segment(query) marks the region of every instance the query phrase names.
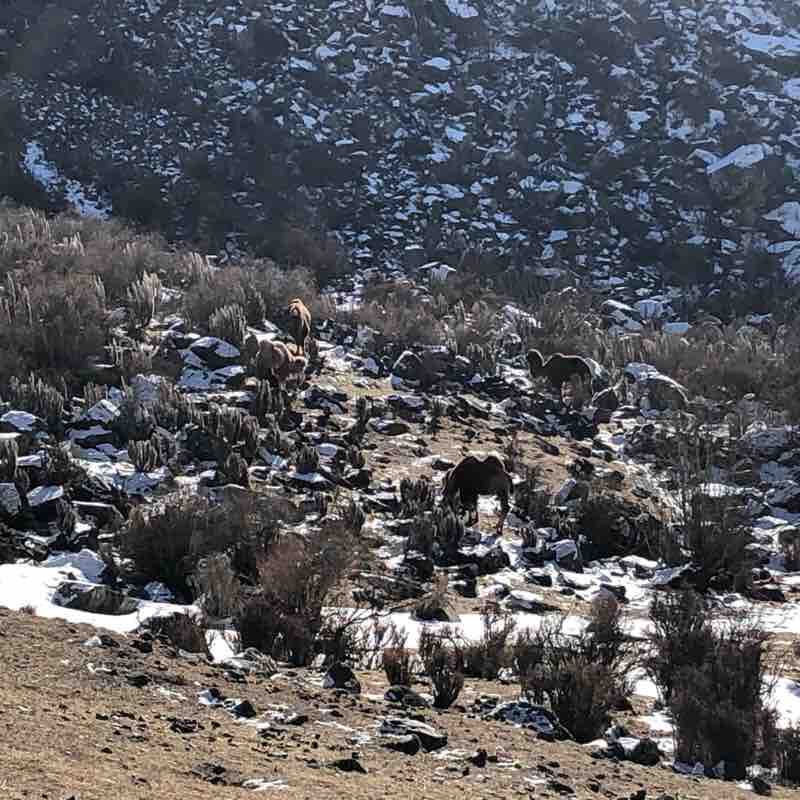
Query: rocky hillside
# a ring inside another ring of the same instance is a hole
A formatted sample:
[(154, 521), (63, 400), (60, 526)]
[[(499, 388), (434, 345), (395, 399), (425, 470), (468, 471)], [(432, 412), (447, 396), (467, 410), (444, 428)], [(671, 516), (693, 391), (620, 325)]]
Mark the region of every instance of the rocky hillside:
[[(552, 796), (662, 797), (719, 796), (719, 780), (735, 781), (737, 789), (791, 796), (800, 781), (800, 625), (800, 429), (796, 423), (797, 328), (705, 323), (666, 334), (640, 322), (638, 334), (603, 323), (621, 308), (572, 290), (548, 293), (533, 314), (488, 293), (472, 304), (447, 294), (452, 283), (366, 287), (373, 299), (342, 310), (318, 291), (309, 271), (257, 260), (218, 268), (196, 252), (176, 249), (110, 221), (44, 214), (0, 205), (0, 388), (0, 608), (0, 659), (11, 667), (0, 705), (11, 748), (0, 748), (0, 786), (15, 798), (76, 784), (76, 754), (93, 779), (80, 796), (101, 797), (107, 781), (124, 783), (134, 798), (146, 784), (201, 798), (219, 784), (232, 794), (286, 786), (297, 794), (322, 781), (328, 796), (397, 792), (386, 781), (411, 778), (421, 797), (444, 797), (457, 779), (489, 795), (522, 789)], [(567, 342), (582, 354), (592, 381), (569, 380), (561, 392), (529, 368), (528, 347), (551, 351)], [(474, 475), (494, 477), (475, 498), (470, 482), (445, 504), (446, 475), (467, 455), (480, 460)], [(311, 333), (302, 357), (286, 306), (299, 295), (311, 307)], [(44, 739), (63, 743), (44, 776), (28, 754)], [(63, 619), (67, 628), (31, 618)]]
[(111, 211), (215, 246), (246, 247), (274, 254), (284, 246), (287, 219), (333, 230), (355, 267), (414, 268), (435, 259), (460, 269), (494, 275), (510, 266), (550, 276), (566, 272), (613, 289), (623, 277), (628, 286), (662, 290), (666, 285), (705, 282), (722, 289), (797, 269), (800, 228), (796, 180), (800, 157), (798, 122), (800, 22), (796, 5), (788, 0), (679, 3), (659, 0), (518, 3), (511, 0), (428, 0), (256, 3), (234, 0), (225, 4), (172, 0), (114, 0), (53, 6), (31, 0), (15, 0), (0, 9), (0, 93), (9, 125), (4, 140), (9, 187), (24, 200), (67, 202), (99, 215)]

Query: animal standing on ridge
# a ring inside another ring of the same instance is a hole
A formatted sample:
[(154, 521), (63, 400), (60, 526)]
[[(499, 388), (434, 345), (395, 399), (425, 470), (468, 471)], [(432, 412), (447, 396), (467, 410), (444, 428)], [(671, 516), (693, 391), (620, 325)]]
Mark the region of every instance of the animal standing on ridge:
[(285, 343), (277, 341), (263, 340), (259, 341), (255, 336), (251, 335), (245, 340), (244, 349), (249, 361), (256, 375), (267, 377), (271, 375), (279, 385), (283, 385), (293, 375), (298, 380), (302, 380), (307, 364), (306, 358), (292, 354)]
[(509, 498), (513, 490), (513, 483), (502, 462), (497, 456), (491, 455), (482, 460), (471, 455), (463, 458), (457, 465), (446, 472), (444, 476), (442, 502), (458, 514), (461, 508), (467, 508), (469, 512), (467, 524), (479, 524), (478, 506), (479, 495), (496, 495), (500, 501), (502, 513), (497, 526), (498, 535), (502, 533), (503, 526), (510, 509)]
[(299, 355), (305, 355), (305, 351), (306, 343), (311, 331), (311, 313), (301, 299), (297, 298), (291, 301), (288, 307), (289, 321), (289, 331), (297, 346)]
[(586, 360), (581, 357), (573, 355), (565, 355), (558, 353), (551, 355), (546, 361), (538, 350), (533, 349), (528, 351), (526, 358), (532, 377), (545, 376), (562, 398), (563, 384), (573, 378), (578, 378), (584, 381), (592, 382), (594, 377), (593, 372)]

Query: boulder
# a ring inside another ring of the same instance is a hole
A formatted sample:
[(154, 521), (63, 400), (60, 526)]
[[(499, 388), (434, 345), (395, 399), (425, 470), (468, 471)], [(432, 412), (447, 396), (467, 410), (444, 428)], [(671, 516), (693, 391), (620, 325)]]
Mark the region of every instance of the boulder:
[(116, 437), (112, 431), (102, 425), (93, 425), (89, 427), (75, 427), (69, 430), (68, 435), (69, 440), (84, 449), (95, 449), (107, 445), (114, 446), (116, 443)]
[(764, 177), (764, 162), (773, 151), (769, 146), (761, 143), (740, 146), (728, 154), (716, 160), (707, 166), (706, 170), (712, 190), (720, 197), (730, 201), (742, 197), (758, 186)]
[(62, 486), (38, 486), (27, 493), (27, 504), (38, 521), (47, 523), (59, 520), (67, 504)]
[(386, 690), (383, 698), (388, 702), (399, 703), (406, 706), (420, 708), (425, 708), (430, 706), (430, 702), (411, 688), (404, 686), (395, 685)]
[(369, 424), (372, 429), (376, 432), (386, 436), (398, 436), (408, 433), (411, 429), (410, 425), (406, 422), (399, 419), (388, 417), (376, 419), (370, 420)]
[(646, 397), (648, 407), (660, 411), (685, 409), (688, 404), (688, 399), (685, 388), (671, 378), (661, 373), (652, 365), (636, 362), (628, 363), (624, 370), (625, 379), (631, 384), (635, 385), (639, 392)]
[(470, 557), (477, 566), (477, 572), (479, 576), (490, 575), (495, 573), (510, 566), (510, 559), (508, 555), (498, 543), (492, 547), (478, 546), (473, 552)]
[(3, 433), (20, 434), (26, 434), (31, 435), (37, 432), (47, 430), (47, 425), (45, 421), (39, 417), (25, 411), (11, 410), (0, 416), (0, 429)]
[(800, 512), (800, 484), (793, 480), (789, 479), (779, 482), (767, 491), (765, 498), (767, 503), (771, 506), (777, 506), (785, 509), (791, 513), (796, 513)]
[(483, 714), (483, 718), (489, 720), (498, 720), (531, 729), (547, 737), (554, 737), (565, 738), (563, 730), (556, 715), (550, 710), (542, 706), (531, 703), (525, 700), (517, 700), (501, 703), (491, 710)]
[(134, 613), (139, 609), (139, 602), (134, 598), (127, 596), (104, 585), (94, 585), (76, 581), (68, 581), (59, 585), (53, 597), (53, 603), (68, 608), (95, 614), (114, 615), (124, 615)]
[(81, 414), (78, 421), (79, 426), (83, 428), (90, 428), (95, 425), (100, 426), (111, 426), (119, 417), (121, 412), (118, 406), (109, 399), (103, 398)]
[(341, 663), (335, 662), (329, 669), (323, 679), (323, 687), (327, 689), (337, 689), (346, 691), (352, 694), (361, 694), (361, 685), (351, 668)]
[(215, 337), (208, 336), (196, 340), (189, 346), (189, 352), (198, 358), (202, 364), (212, 370), (217, 370), (232, 366), (241, 361), (241, 353), (239, 349), (231, 344)]
[(411, 734), (399, 736), (391, 735), (380, 736), (380, 740), (381, 746), (392, 751), (399, 752), (412, 756), (417, 754), (421, 748), (421, 742), (418, 736)]
[(611, 754), (623, 759), (645, 766), (655, 766), (660, 763), (662, 754), (657, 744), (648, 737), (641, 738), (631, 737), (621, 737), (614, 740), (611, 744)]
[(738, 449), (743, 453), (755, 458), (760, 461), (767, 461), (776, 460), (786, 451), (792, 449), (792, 443), (796, 434), (795, 430), (790, 426), (781, 426), (769, 427), (762, 423), (757, 423), (750, 426), (738, 442)]
[(446, 746), (448, 741), (447, 733), (439, 731), (432, 726), (416, 720), (394, 717), (388, 717), (383, 720), (379, 728), (379, 736), (406, 736), (413, 735), (418, 738), (423, 749), (427, 752), (438, 750)]
[(541, 596), (529, 591), (518, 589), (513, 589), (509, 594), (505, 602), (507, 608), (514, 610), (520, 610), (535, 613), (544, 613), (554, 610), (552, 606), (544, 601)]
[(392, 367), (392, 374), (406, 382), (413, 384), (418, 385), (423, 381), (425, 373), (423, 361), (421, 357), (409, 350), (405, 350), (397, 359)]
[(0, 513), (6, 519), (15, 517), (22, 509), (22, 499), (16, 486), (13, 482), (0, 483)]

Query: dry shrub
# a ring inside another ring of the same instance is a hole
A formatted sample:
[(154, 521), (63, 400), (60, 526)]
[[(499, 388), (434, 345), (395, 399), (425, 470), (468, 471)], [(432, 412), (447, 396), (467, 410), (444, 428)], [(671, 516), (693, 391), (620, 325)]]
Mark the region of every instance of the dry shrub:
[(745, 621), (731, 624), (723, 631), (711, 634), (710, 649), (701, 665), (685, 668), (680, 674), (680, 681), (672, 697), (670, 705), (676, 728), (676, 754), (682, 760), (689, 763), (701, 762), (709, 767), (725, 761), (725, 775), (729, 778), (744, 778), (747, 766), (756, 760), (760, 752), (773, 746), (766, 738), (774, 731), (774, 712), (764, 705), (768, 693), (766, 644), (768, 636)]
[(794, 725), (787, 729), (778, 731), (776, 738), (777, 764), (780, 776), (783, 780), (792, 784), (800, 784), (800, 727)]
[(363, 304), (355, 309), (342, 313), (343, 321), (350, 324), (367, 326), (378, 333), (376, 352), (396, 357), (405, 349), (415, 344), (441, 344), (445, 339), (446, 332), (442, 322), (442, 312), (429, 300), (411, 287), (400, 284), (385, 284), (364, 287)]
[(132, 510), (128, 523), (118, 536), (122, 557), (130, 559), (137, 574), (144, 580), (161, 580), (180, 596), (191, 596), (189, 577), (194, 571), (199, 560), (210, 553), (225, 551), (237, 544), (242, 524), (236, 520), (229, 507), (213, 506), (203, 498), (187, 495), (168, 497), (158, 505), (147, 509), (140, 506)]
[(564, 632), (566, 614), (547, 620), (533, 633), (526, 631), (518, 638), (514, 648), (514, 659), (518, 670), (523, 693), (534, 702), (548, 704), (561, 723), (578, 742), (588, 742), (600, 736), (610, 721), (610, 712), (622, 702), (629, 692), (626, 675), (631, 659), (631, 650), (621, 629), (619, 608), (614, 601), (594, 606), (589, 626), (580, 635), (572, 636)]
[(205, 634), (205, 622), (204, 618), (188, 614), (179, 613), (168, 616), (152, 618), (147, 625), (155, 636), (162, 638), (177, 650), (181, 650), (190, 653), (198, 653), (206, 656), (210, 656)]
[(11, 377), (35, 372), (52, 382), (75, 379), (88, 372), (90, 357), (101, 355), (108, 336), (105, 309), (105, 293), (102, 283), (93, 277), (45, 275), (32, 266), (31, 271), (18, 279), (7, 276), (0, 307), (0, 344), (3, 354), (0, 364), (0, 385), (7, 386)]
[(419, 654), (425, 670), (433, 685), (434, 707), (441, 709), (449, 708), (457, 699), (463, 687), (464, 681), (464, 659), (462, 643), (446, 629), (437, 633), (424, 628), (420, 636)]
[(382, 665), (388, 681), (390, 685), (410, 686), (413, 679), (413, 655), (406, 647), (407, 635), (404, 631), (400, 631), (396, 626), (392, 625), (388, 638), (388, 646), (383, 649), (382, 658)]
[(714, 625), (706, 602), (697, 594), (687, 590), (653, 600), (650, 613), (654, 626), (650, 652), (645, 663), (675, 719), (677, 757), (688, 763), (700, 762), (710, 768), (725, 761), (725, 777), (743, 778), (747, 766), (762, 754), (774, 751), (774, 712), (765, 704), (770, 688), (768, 674), (777, 674), (776, 658), (768, 654), (768, 637), (753, 618), (733, 619)]
[(237, 304), (220, 307), (212, 313), (208, 321), (208, 327), (211, 335), (230, 343), (241, 349), (247, 336), (248, 322), (244, 308)]
[(67, 214), (47, 215), (39, 211), (3, 204), (0, 208), (0, 275), (15, 270), (25, 274), (41, 271), (51, 277), (68, 274), (98, 277), (103, 282), (109, 301), (124, 302), (128, 287), (147, 273), (173, 277), (177, 266), (175, 256), (157, 235), (136, 233), (118, 220), (103, 220)]
[(514, 486), (514, 502), (515, 510), (519, 513), (534, 526), (546, 526), (551, 523), (553, 514), (551, 498), (545, 484), (541, 478), (541, 471), (535, 467), (524, 467), (524, 479)]
[(59, 430), (63, 423), (63, 418), (65, 398), (62, 392), (31, 374), (26, 382), (21, 381), (15, 376), (10, 379), (8, 398), (14, 409), (27, 411), (45, 420), (51, 430)]
[(296, 297), (302, 298), (315, 317), (325, 316), (328, 306), (321, 300), (313, 276), (307, 269), (300, 267), (284, 270), (269, 262), (252, 261), (236, 267), (216, 268), (196, 259), (191, 265), (187, 275), (188, 286), (184, 296), (184, 312), (195, 325), (206, 326), (214, 313), (225, 306), (238, 306), (242, 308), (248, 324), (257, 327), (263, 326), (265, 319), (276, 321), (282, 319), (289, 302)]
[(293, 535), (279, 539), (272, 544), (258, 566), (258, 591), (244, 603), (237, 617), (236, 624), (245, 646), (254, 646), (265, 652), (280, 656), (299, 666), (308, 664), (315, 657), (318, 637), (323, 627), (323, 607), (331, 604), (334, 594), (353, 563), (356, 555), (355, 541), (342, 527), (329, 526), (307, 538)]
[(435, 502), (435, 491), (429, 479), (425, 478), (416, 479), (402, 478), (400, 482), (401, 515), (405, 517), (412, 517), (432, 510)]
[(537, 325), (533, 325), (524, 317), (520, 317), (516, 324), (516, 332), (522, 341), (523, 352), (531, 348), (539, 349), (545, 356), (557, 352), (589, 356), (603, 363), (605, 344), (598, 317), (593, 308), (596, 299), (589, 293), (572, 290), (547, 292), (526, 310), (536, 321)]
[(240, 582), (232, 568), (230, 556), (223, 553), (214, 553), (201, 561), (198, 566), (194, 578), (197, 596), (202, 596), (202, 606), (205, 613), (212, 617), (223, 618), (232, 616), (236, 611), (240, 603), (241, 586)]
[(706, 600), (700, 595), (688, 589), (657, 596), (653, 599), (649, 613), (654, 629), (651, 641), (652, 648), (645, 661), (648, 670), (657, 686), (664, 701), (669, 704), (683, 668), (702, 664), (711, 646), (711, 631), (707, 622), (708, 608)]
[(753, 539), (742, 508), (740, 499), (734, 496), (716, 497), (693, 493), (688, 504), (684, 503), (683, 518), (681, 527), (682, 543), (690, 551), (695, 573), (692, 584), (701, 591), (705, 591), (712, 585), (718, 588), (737, 589), (746, 589), (755, 557), (748, 546)]
[(133, 331), (140, 333), (149, 326), (157, 310), (162, 291), (161, 282), (157, 275), (145, 272), (141, 279), (135, 281), (128, 287), (126, 299), (130, 326)]
[(345, 254), (335, 239), (318, 231), (311, 231), (304, 227), (287, 226), (281, 236), (278, 251), (279, 260), (291, 266), (308, 268), (324, 284), (342, 273), (347, 265)]
[(580, 507), (578, 522), (579, 530), (586, 538), (589, 546), (585, 555), (588, 561), (630, 553), (630, 536), (625, 535), (629, 527), (625, 516), (630, 511), (620, 496), (609, 493), (600, 492), (589, 497)]
[(502, 612), (495, 604), (487, 604), (482, 611), (482, 633), (479, 642), (465, 644), (463, 649), (464, 661), (464, 672), (466, 676), (492, 680), (496, 680), (501, 670), (510, 664), (511, 656), (509, 639), (517, 625), (512, 614)]

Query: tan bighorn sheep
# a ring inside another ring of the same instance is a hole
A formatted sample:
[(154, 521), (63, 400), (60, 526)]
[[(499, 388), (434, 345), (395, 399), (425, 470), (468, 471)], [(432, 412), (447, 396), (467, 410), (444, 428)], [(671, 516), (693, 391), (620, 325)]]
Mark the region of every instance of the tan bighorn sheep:
[(256, 375), (265, 377), (271, 375), (278, 384), (283, 385), (289, 378), (294, 377), (301, 382), (307, 365), (306, 358), (292, 354), (286, 344), (282, 342), (264, 339), (260, 340), (252, 334), (245, 340), (244, 350), (249, 362), (252, 366)]
[(289, 320), (289, 331), (297, 346), (299, 354), (304, 355), (305, 351), (306, 343), (311, 331), (311, 313), (301, 299), (295, 298), (290, 303), (288, 307)]

